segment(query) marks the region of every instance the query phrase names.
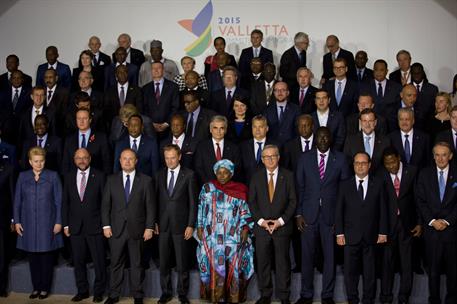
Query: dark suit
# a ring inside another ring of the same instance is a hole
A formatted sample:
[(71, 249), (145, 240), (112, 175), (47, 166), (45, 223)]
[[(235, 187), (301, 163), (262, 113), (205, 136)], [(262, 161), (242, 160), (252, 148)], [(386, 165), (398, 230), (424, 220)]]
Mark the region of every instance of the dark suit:
[[(375, 132), (370, 135), (371, 136), (375, 135), (373, 151), (371, 157), (371, 163), (370, 172), (376, 172), (377, 168), (382, 165), (383, 157), (383, 153), (385, 149), (391, 145), (390, 137), (383, 136), (378, 134)], [(358, 152), (365, 151), (364, 140), (364, 135), (362, 131), (361, 131), (356, 134), (347, 137), (344, 147), (344, 152), (349, 159), (352, 159)]]
[[(270, 202), (268, 191), (268, 177), (266, 170), (260, 170), (253, 174), (249, 187), (249, 205), (255, 224), (254, 228), (256, 257), (257, 261), (257, 275), (260, 292), (262, 297), (271, 297), (273, 292), (273, 287), (271, 277), (271, 256), (274, 251), (274, 260), (276, 272), (275, 278), (276, 296), (282, 300), (288, 300), (290, 293), (290, 276), (291, 269), (289, 253), (290, 239), (293, 230), (296, 201), (295, 186), (293, 173), (286, 169), (280, 167), (274, 189), (273, 201)], [(260, 219), (269, 220), (277, 220), (281, 217), (285, 224), (272, 233), (271, 235), (257, 224)]]
[(163, 87), (160, 93), (160, 100), (158, 104), (155, 95), (155, 81), (150, 82), (143, 87), (143, 100), (142, 104), (140, 108), (142, 114), (149, 116), (152, 120), (153, 123), (159, 123), (170, 122), (171, 116), (177, 112), (179, 108), (179, 88), (174, 82), (164, 79)]
[(102, 227), (110, 226), (112, 232), (112, 236), (109, 240), (111, 252), (110, 279), (110, 286), (109, 297), (115, 298), (120, 296), (123, 278), (125, 263), (125, 254), (124, 250), (127, 245), (130, 259), (130, 290), (134, 298), (143, 298), (143, 294), (142, 285), (144, 277), (144, 270), (142, 266), (142, 259), (144, 242), (143, 237), (145, 229), (153, 229), (156, 222), (156, 212), (157, 208), (156, 197), (152, 178), (137, 171), (133, 180), (130, 193), (127, 201), (124, 192), (123, 172), (122, 171), (108, 177), (104, 191), (102, 203)]
[(80, 184), (77, 183), (77, 175), (80, 171), (74, 169), (66, 175), (64, 182), (62, 206), (62, 225), (69, 228), (76, 284), (79, 294), (89, 293), (89, 284), (87, 278), (87, 250), (89, 250), (94, 266), (95, 271), (94, 292), (94, 296), (103, 296), (106, 285), (106, 278), (105, 257), (104, 238), (102, 233), (101, 212), (101, 204), (105, 182), (105, 174), (94, 168), (90, 168), (88, 177), (86, 175), (86, 187), (84, 193), (83, 199), (80, 198)]
[(0, 157), (3, 161), (7, 162), (13, 166), (13, 167), (17, 167), (17, 163), (16, 148), (15, 146), (8, 143), (1, 139), (0, 144)]
[[(62, 150), (62, 141), (59, 137), (50, 135), (48, 134), (46, 141), (42, 146), (46, 151), (46, 161), (45, 166), (49, 169), (57, 172), (61, 172)], [(35, 134), (25, 139), (23, 143), (21, 162), (21, 166), (23, 170), (27, 170), (31, 169), (29, 162), (28, 152), (30, 148), (37, 146), (38, 142), (37, 136)]]
[[(250, 67), (250, 63), (254, 56), (253, 50), (252, 46), (242, 50), (239, 60), (238, 65), (241, 75), (247, 75), (251, 72)], [(258, 55), (258, 56), (262, 62), (264, 64), (268, 62), (274, 63), (272, 51), (262, 46)]]
[(1, 105), (0, 112), (10, 115), (14, 115), (15, 118), (20, 117), (21, 114), (33, 104), (30, 96), (31, 94), (31, 88), (23, 85), (15, 108), (13, 110), (13, 105), (12, 101), (15, 94), (12, 92), (16, 89), (10, 85), (6, 90), (0, 92), (0, 103)]
[(296, 119), (300, 114), (300, 110), (298, 105), (288, 102), (286, 103), (282, 120), (280, 122), (278, 115), (277, 104), (275, 101), (271, 101), (265, 110), (264, 115), (267, 119), (269, 128), (268, 137), (272, 140), (276, 142), (281, 146), (289, 140), (295, 136), (296, 132), (296, 126), (295, 128)]
[[(111, 128), (109, 134), (109, 141), (110, 147), (114, 149), (115, 144), (118, 140), (122, 138), (128, 134), (128, 130), (127, 128), (122, 122), (119, 117), (120, 116), (115, 116), (117, 117), (114, 117), (111, 123)], [(143, 120), (143, 133), (151, 137), (155, 137), (155, 131), (153, 128), (151, 120), (149, 117), (142, 115), (141, 116)]]
[(98, 56), (99, 54), (97, 62), (95, 62), (95, 53), (94, 56), (93, 65), (97, 67), (103, 67), (103, 68), (111, 64), (111, 58), (106, 54), (100, 51), (99, 50)]
[[(114, 117), (119, 114), (119, 110), (122, 106), (120, 102), (119, 97), (118, 82), (115, 85), (107, 89), (104, 94), (104, 111), (105, 121), (111, 123)], [(137, 107), (143, 102), (142, 90), (138, 87), (134, 85), (129, 84), (126, 90), (124, 86), (125, 92), (125, 97), (124, 104), (132, 104)]]
[(252, 86), (257, 82), (263, 83), (264, 81), (264, 79), (262, 73), (258, 73), (260, 74), (256, 77), (253, 73), (249, 73), (248, 75), (242, 75), (240, 81), (240, 87), (248, 91), (250, 91)]
[[(106, 90), (110, 87), (116, 85), (117, 82), (115, 77), (116, 63), (111, 64), (105, 68), (104, 83), (104, 89)], [(129, 84), (137, 86), (138, 84), (138, 73), (139, 67), (138, 67), (134, 64), (125, 63), (128, 69), (128, 80)]]
[(366, 67), (365, 67), (361, 76), (363, 77), (359, 78), (358, 69), (359, 68), (355, 67), (356, 77), (357, 75), (357, 81), (359, 85), (359, 89), (360, 87), (360, 85), (373, 79), (374, 78), (373, 74), (373, 70)]
[(189, 257), (191, 254), (191, 240), (184, 240), (184, 232), (187, 227), (194, 227), (197, 215), (198, 193), (196, 177), (193, 171), (181, 166), (175, 182), (171, 196), (169, 196), (167, 178), (168, 168), (161, 169), (156, 176), (156, 192), (158, 196), (159, 211), (158, 218), (159, 232), (160, 280), (163, 294), (173, 295), (173, 290), (171, 284), (171, 261), (174, 253), (177, 267), (178, 279), (177, 292), (179, 296), (186, 296), (189, 288)]
[(286, 50), (282, 55), (280, 60), (279, 73), (283, 81), (287, 83), (290, 90), (294, 88), (298, 87), (297, 77), (296, 76), (297, 70), (301, 67), (306, 67), (306, 50), (302, 51), (300, 57), (294, 45), (292, 47)]
[[(134, 64), (137, 68), (137, 71), (139, 71), (141, 66), (145, 61), (145, 57), (143, 52), (141, 50), (130, 47), (129, 54), (130, 52), (130, 64)], [(114, 63), (116, 63), (115, 54), (114, 52), (112, 55), (113, 64)]]
[[(457, 286), (457, 272), (456, 267), (457, 245), (457, 229), (456, 225), (457, 221), (457, 178), (454, 166), (450, 164), (444, 192), (443, 200), (441, 201), (440, 197), (438, 171), (437, 167), (433, 165), (422, 170), (419, 174), (416, 191), (418, 207), (424, 222), (424, 237), (426, 248), (426, 254), (428, 262), (429, 292), (429, 303), (434, 304), (442, 303), (440, 297), (440, 277), (443, 270), (446, 275), (447, 294), (445, 303), (449, 304), (457, 302), (457, 294), (455, 286)], [(435, 230), (430, 224), (433, 219), (445, 219), (450, 225), (441, 231)]]
[[(57, 84), (68, 89), (70, 89), (71, 85), (71, 72), (70, 67), (66, 64), (57, 61), (56, 71), (58, 76), (58, 79)], [(49, 64), (47, 62), (38, 66), (37, 73), (35, 81), (36, 81), (36, 85), (40, 85), (41, 86), (46, 87), (46, 85), (44, 81), (44, 75), (47, 69)]]
[[(347, 76), (349, 79), (356, 80), (357, 78), (355, 68), (355, 63), (353, 53), (344, 49), (340, 48), (337, 59), (338, 58), (342, 58), (346, 60), (346, 64), (348, 68)], [(329, 52), (323, 56), (323, 73), (322, 78), (323, 78), (327, 81), (331, 78), (335, 76), (333, 72), (333, 65), (332, 54)]]
[(251, 88), (250, 93), (250, 112), (254, 115), (262, 114), (264, 112), (270, 101), (273, 101), (274, 98), (273, 93), (273, 88), (276, 81), (274, 81), (270, 86), (271, 90), (269, 96), (268, 95), (267, 85), (265, 81), (260, 82), (256, 82)]
[[(185, 118), (186, 130), (186, 136), (192, 137), (192, 141), (193, 151), (194, 152), (198, 143), (202, 140), (210, 138), (210, 133), (209, 128), (210, 122), (213, 116), (218, 114), (212, 110), (200, 106), (200, 111), (196, 121), (195, 126), (193, 132), (193, 136), (187, 131), (187, 127), (189, 123), (189, 117), (190, 113), (186, 112), (182, 112), (182, 116)], [(194, 118), (195, 121), (195, 115)]]
[[(86, 141), (87, 145), (86, 148), (89, 152), (91, 156), (91, 166), (102, 171), (106, 174), (110, 174), (112, 171), (112, 165), (111, 156), (106, 136), (104, 133), (96, 132), (92, 132), (86, 137)], [(73, 161), (74, 152), (79, 148), (79, 132), (77, 131), (72, 135), (68, 136), (65, 140), (62, 161), (62, 173), (64, 174), (74, 168), (75, 168)]]
[[(194, 168), (198, 178), (199, 184), (202, 185), (205, 183), (215, 179), (216, 177), (213, 171), (213, 165), (217, 162), (216, 155), (214, 147), (212, 137), (211, 139), (203, 140), (198, 144), (196, 151), (194, 155)], [(233, 178), (237, 181), (240, 177), (240, 167), (241, 163), (240, 154), (238, 146), (234, 144), (226, 139), (224, 139), (223, 148), (221, 148), (222, 159), (228, 159), (234, 163), (235, 167), (235, 173)]]
[[(189, 169), (193, 169), (193, 160), (194, 154), (198, 144), (198, 141), (194, 141), (189, 137), (186, 134), (185, 137), (181, 147), (180, 146), (181, 152), (181, 162), (180, 160), (181, 165)], [(160, 156), (160, 167), (165, 167), (164, 153), (163, 148), (168, 144), (175, 144), (173, 141), (173, 135), (171, 134), (164, 139), (160, 142), (159, 154)]]
[[(427, 120), (435, 115), (435, 98), (438, 92), (438, 87), (430, 83), (426, 80), (422, 80), (424, 81), (420, 87), (420, 91), (417, 92), (417, 99), (414, 106), (421, 114), (423, 116), (416, 120), (415, 127), (420, 129), (426, 131), (427, 127)], [(417, 84), (413, 82), (412, 84), (417, 88)]]
[[(8, 72), (7, 72), (0, 75), (0, 91), (2, 91), (6, 89), (10, 86), (11, 86), (10, 80), (8, 74)], [(32, 77), (24, 73), (23, 74), (23, 83), (25, 86), (32, 87)]]
[(247, 117), (242, 123), (242, 128), (238, 135), (238, 133), (236, 127), (236, 122), (233, 118), (229, 119), (228, 123), (227, 132), (225, 137), (229, 140), (235, 144), (240, 144), (240, 143), (253, 137), (252, 134), (252, 128), (251, 121), (250, 117)]
[[(265, 168), (261, 159), (257, 164), (256, 152), (257, 154), (258, 145), (254, 143), (257, 141), (254, 139), (248, 139), (248, 140), (241, 142), (239, 147), (240, 151), (242, 166), (243, 179), (248, 185), (252, 176), (255, 172), (261, 168)], [(264, 145), (262, 145), (262, 150), (266, 145), (275, 144), (275, 142), (267, 138)]]
[[(92, 67), (90, 72), (92, 76), (93, 82), (91, 86), (96, 90), (102, 92), (104, 91), (105, 78), (105, 67), (103, 66), (101, 67)], [(79, 80), (79, 75), (83, 70), (82, 66), (77, 68), (74, 68), (72, 72), (72, 77), (71, 92), (75, 92), (80, 91)]]
[(399, 300), (408, 302), (411, 292), (413, 279), (412, 264), (412, 247), (413, 237), (410, 231), (421, 222), (416, 210), (415, 189), (415, 183), (418, 172), (416, 167), (412, 166), (402, 166), (402, 170), (400, 178), (400, 188), (399, 195), (397, 195), (391, 175), (385, 168), (380, 169), (380, 178), (383, 180), (386, 191), (387, 211), (389, 230), (388, 241), (383, 248), (383, 256), (381, 282), (381, 293), (380, 298), (381, 302), (386, 302), (391, 303), (393, 300), (392, 290), (394, 281), (395, 269), (395, 265), (400, 261), (400, 283)]
[[(329, 111), (328, 118), (326, 127), (329, 128), (332, 135), (332, 148), (338, 151), (342, 151), (346, 136), (346, 132), (344, 119), (343, 115), (339, 112)], [(318, 128), (321, 127), (316, 111), (311, 114), (313, 121), (313, 126), (314, 128), (313, 133), (315, 134)]]
[(236, 87), (235, 90), (231, 89), (231, 99), (229, 103), (227, 100), (226, 87), (224, 87), (216, 91), (210, 93), (210, 108), (219, 114), (224, 116), (229, 117), (234, 113), (233, 109), (234, 97), (238, 95), (242, 97), (247, 98), (249, 95), (248, 91), (240, 87)]
[(358, 287), (359, 279), (359, 267), (363, 260), (363, 303), (374, 303), (376, 288), (375, 265), (375, 256), (374, 252), (378, 235), (388, 235), (388, 226), (386, 206), (384, 189), (382, 181), (368, 176), (364, 178), (369, 178), (365, 196), (362, 201), (357, 191), (359, 177), (353, 177), (340, 183), (338, 198), (336, 205), (335, 222), (335, 235), (344, 235), (345, 240), (344, 253), (344, 279), (346, 287), (347, 299), (349, 303), (359, 303)]
[[(34, 122), (32, 122), (32, 111), (36, 111), (33, 105), (22, 114), (19, 119), (19, 131), (18, 138), (21, 143), (27, 139), (35, 135), (34, 126)], [(48, 127), (48, 133), (53, 135), (56, 133), (55, 129), (54, 114), (52, 111), (48, 111), (45, 105), (43, 106), (41, 114), (46, 116), (49, 122)]]
[[(138, 149), (136, 153), (138, 161), (136, 165), (136, 169), (140, 172), (153, 178), (155, 174), (159, 167), (159, 155), (158, 144), (155, 138), (142, 134), (141, 139), (137, 144)], [(121, 154), (123, 150), (127, 148), (131, 148), (130, 143), (130, 136), (127, 135), (121, 139), (116, 143), (114, 157), (114, 171), (115, 173), (121, 170), (119, 159)]]
[(302, 105), (300, 106), (300, 102), (301, 88), (297, 85), (298, 86), (291, 90), (291, 96), (290, 101), (295, 104), (299, 105), (301, 114), (310, 114), (315, 111), (316, 111), (315, 96), (315, 92), (317, 91), (317, 88), (311, 85), (307, 88), (305, 95), (303, 99)]
[(402, 134), (400, 130), (397, 130), (389, 134), (390, 140), (392, 144), (400, 154), (402, 162), (408, 165), (412, 165), (419, 168), (424, 168), (430, 164), (431, 156), (431, 149), (429, 135), (415, 128), (413, 130), (413, 138), (409, 138), (410, 146), (412, 145), (412, 150), (410, 155), (410, 159), (409, 164), (406, 160), (404, 146), (402, 138)]
[(321, 152), (315, 148), (305, 153), (299, 158), (296, 170), (296, 177), (298, 200), (296, 215), (302, 216), (306, 224), (304, 230), (301, 234), (302, 248), (302, 261), (301, 265), (302, 283), (301, 292), (300, 296), (304, 298), (313, 298), (314, 292), (313, 284), (314, 280), (314, 269), (313, 265), (317, 244), (316, 240), (320, 239), (324, 259), (322, 283), (323, 286), (321, 298), (333, 298), (333, 294), (335, 283), (335, 255), (334, 257), (335, 245), (334, 227), (335, 221), (335, 206), (337, 198), (338, 188), (341, 181), (346, 179), (350, 176), (349, 169), (345, 155), (341, 152), (329, 150), (324, 176), (322, 181), (320, 177), (319, 166)]
[[(298, 162), (302, 154), (306, 152), (304, 150), (305, 144), (302, 145), (302, 140), (305, 140), (302, 136), (297, 136), (286, 143), (283, 148), (280, 161), (283, 167), (294, 172), (295, 172), (297, 168)], [(314, 136), (312, 143), (310, 138), (308, 151), (315, 147), (316, 142)]]
[[(53, 113), (56, 135), (62, 137), (66, 135), (65, 130), (65, 120), (66, 112), (69, 107), (69, 90), (66, 88), (60, 86), (56, 86), (55, 90), (53, 90), (51, 99), (50, 101), (46, 100), (47, 106), (47, 110)], [(46, 96), (48, 96), (48, 92), (50, 89), (46, 87)]]
[(335, 91), (338, 86), (338, 79), (326, 81), (324, 85), (324, 89), (328, 92), (330, 99), (330, 107), (331, 111), (339, 111), (345, 117), (353, 113), (357, 112), (357, 106), (359, 90), (358, 87), (357, 82), (350, 79), (346, 79), (346, 83), (344, 89), (342, 93), (341, 99), (339, 104), (337, 103)]
[(13, 166), (7, 162), (0, 160), (0, 292), (6, 292), (8, 285), (8, 267), (11, 256), (11, 252), (9, 252), (10, 227), (12, 216), (12, 208), (14, 193), (14, 185), (15, 179)]
[(389, 76), (389, 80), (390, 80), (400, 85), (401, 86), (403, 86), (402, 81), (402, 74), (400, 69), (396, 69), (396, 70), (390, 73)]
[(362, 93), (369, 93), (373, 96), (375, 105), (374, 109), (376, 113), (386, 118), (390, 116), (392, 111), (395, 111), (395, 104), (399, 102), (400, 98), (400, 93), (402, 89), (402, 86), (390, 80), (386, 80), (386, 83), (382, 97), (377, 95), (378, 89), (377, 83), (374, 79), (362, 84), (360, 91)]
[(216, 69), (218, 70), (211, 71), (208, 76), (208, 85), (209, 91), (210, 93), (218, 90), (222, 88), (223, 88), (223, 83), (220, 69)]
[[(345, 117), (346, 121), (346, 136), (349, 136), (357, 133), (361, 130), (359, 117), (361, 113), (354, 113), (350, 115)], [(385, 135), (387, 135), (388, 131), (387, 121), (384, 117), (377, 114), (376, 115), (377, 123), (375, 129), (376, 134)]]

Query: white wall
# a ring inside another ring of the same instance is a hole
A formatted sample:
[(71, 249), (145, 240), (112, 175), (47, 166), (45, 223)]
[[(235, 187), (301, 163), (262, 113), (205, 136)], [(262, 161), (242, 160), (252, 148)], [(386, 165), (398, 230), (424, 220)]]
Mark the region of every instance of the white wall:
[[(450, 90), (453, 75), (457, 73), (457, 0), (355, 0), (349, 1), (327, 0), (311, 1), (287, 0), (283, 1), (263, 0), (213, 0), (212, 33), (214, 37), (222, 35), (218, 17), (239, 17), (240, 23), (233, 26), (237, 35), (226, 35), (228, 50), (237, 57), (241, 49), (249, 44), (249, 32), (258, 24), (265, 32), (265, 25), (270, 27), (263, 43), (276, 53), (275, 62), (279, 63), (280, 54), (291, 46), (294, 33), (304, 31), (310, 35), (311, 43), (308, 52), (308, 65), (319, 79), (321, 73), (325, 39), (328, 34), (336, 34), (340, 39), (341, 46), (354, 52), (362, 48), (369, 53), (369, 67), (378, 58), (386, 59), (392, 72), (396, 68), (395, 53), (402, 48), (412, 52), (413, 62), (418, 61), (424, 64), (430, 81), (446, 91)], [(14, 53), (20, 57), (22, 70), (34, 77), (37, 65), (44, 61), (45, 46), (55, 45), (59, 48), (60, 60), (75, 67), (80, 51), (86, 47), (89, 36), (98, 35), (102, 41), (102, 50), (110, 54), (115, 49), (117, 35), (122, 32), (130, 32), (135, 47), (148, 50), (148, 40), (161, 39), (165, 48), (164, 56), (178, 61), (185, 53), (183, 49), (197, 38), (176, 22), (182, 19), (193, 19), (209, 0), (166, 1), (146, 0), (115, 1), (101, 0), (19, 0), (0, 15), (1, 61), (9, 54)], [(214, 52), (211, 46), (204, 54), (196, 58), (198, 70), (202, 70), (204, 57)], [(287, 33), (275, 36), (272, 30), (276, 27), (286, 29)], [(0, 72), (4, 72), (7, 68), (2, 64)]]

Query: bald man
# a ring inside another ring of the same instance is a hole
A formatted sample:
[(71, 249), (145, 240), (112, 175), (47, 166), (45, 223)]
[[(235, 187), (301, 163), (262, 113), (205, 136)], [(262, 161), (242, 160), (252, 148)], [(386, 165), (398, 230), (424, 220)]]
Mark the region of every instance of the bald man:
[(94, 56), (92, 64), (97, 67), (102, 66), (107, 66), (112, 63), (111, 62), (111, 58), (106, 54), (100, 51), (101, 43), (100, 39), (96, 36), (93, 36), (89, 38), (88, 46), (90, 50), (93, 54)]
[[(126, 33), (121, 33), (117, 39), (118, 43), (118, 47), (124, 47), (127, 53), (126, 63), (133, 64), (137, 66), (137, 74), (140, 69), (141, 65), (145, 62), (145, 58), (144, 54), (141, 50), (131, 47), (131, 39), (130, 35)], [(115, 52), (112, 55), (113, 62), (116, 62)]]

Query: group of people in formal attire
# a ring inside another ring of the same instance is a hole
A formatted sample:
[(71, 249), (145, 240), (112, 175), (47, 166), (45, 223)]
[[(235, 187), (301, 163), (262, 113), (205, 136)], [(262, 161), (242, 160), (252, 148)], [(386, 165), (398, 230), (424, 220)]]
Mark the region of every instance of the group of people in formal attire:
[[(57, 253), (63, 250), (73, 265), (78, 293), (71, 300), (77, 302), (89, 298), (87, 263), (90, 258), (94, 269), (93, 302), (116, 303), (121, 296), (125, 269), (129, 268), (130, 292), (136, 304), (144, 303), (143, 281), (152, 256), (160, 271), (161, 304), (173, 300), (172, 269), (177, 273), (176, 292), (180, 303), (188, 303), (189, 270), (199, 268), (201, 298), (213, 303), (240, 303), (246, 301), (248, 284), (255, 272), (260, 295), (257, 304), (269, 304), (274, 296), (285, 304), (290, 303), (291, 272), (301, 272), (301, 292), (296, 304), (310, 304), (320, 296), (321, 303), (333, 304), (337, 263), (342, 265), (348, 303), (375, 303), (377, 278), (381, 279), (380, 303), (409, 303), (415, 272), (428, 272), (429, 304), (441, 303), (440, 276), (446, 274), (446, 304), (457, 303), (457, 169), (453, 155), (457, 146), (457, 76), (451, 93), (441, 92), (427, 78), (423, 64), (411, 62), (411, 54), (404, 49), (397, 53), (398, 68), (388, 76), (388, 63), (382, 59), (375, 60), (372, 70), (366, 66), (369, 57), (363, 49), (354, 54), (340, 47), (336, 35), (327, 36), (320, 88), (312, 86), (313, 73), (306, 65), (307, 33), (296, 33), (293, 46), (284, 52), (277, 69), (271, 51), (262, 45), (263, 33), (256, 29), (251, 32), (251, 46), (242, 50), (239, 61), (225, 51), (225, 38), (214, 38), (215, 54), (205, 59), (204, 75), (194, 71), (196, 61), (187, 55), (181, 59), (182, 75), (174, 61), (163, 57), (162, 43), (156, 39), (150, 42), (150, 59), (132, 45), (128, 33), (118, 36), (118, 46), (111, 57), (100, 51), (101, 40), (93, 35), (73, 71), (60, 61), (57, 46), (46, 48), (46, 62), (38, 67), (35, 81), (19, 69), (19, 58), (13, 54), (6, 58), (7, 72), (0, 76), (0, 296), (8, 296), (8, 267), (13, 255), (11, 243), (28, 257), (33, 288), (30, 299), (49, 297)], [(322, 294), (314, 293), (315, 268), (322, 272)], [(398, 295), (393, 296), (394, 273), (401, 274)], [(362, 298), (358, 292), (360, 274), (363, 285)]]

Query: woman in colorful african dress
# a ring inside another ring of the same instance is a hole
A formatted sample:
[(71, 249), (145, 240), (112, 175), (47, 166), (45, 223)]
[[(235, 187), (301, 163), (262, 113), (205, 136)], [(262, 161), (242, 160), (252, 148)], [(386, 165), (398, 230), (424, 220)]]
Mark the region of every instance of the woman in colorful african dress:
[(246, 301), (246, 291), (248, 282), (254, 272), (253, 259), (253, 247), (250, 235), (253, 228), (253, 221), (247, 203), (247, 187), (240, 183), (231, 181), (234, 171), (234, 165), (231, 161), (224, 159), (217, 162), (213, 167), (217, 180), (213, 180), (203, 185), (199, 198), (197, 225), (197, 234), (199, 245), (197, 249), (197, 258), (200, 272), (201, 284), (201, 298), (214, 303), (239, 303)]

